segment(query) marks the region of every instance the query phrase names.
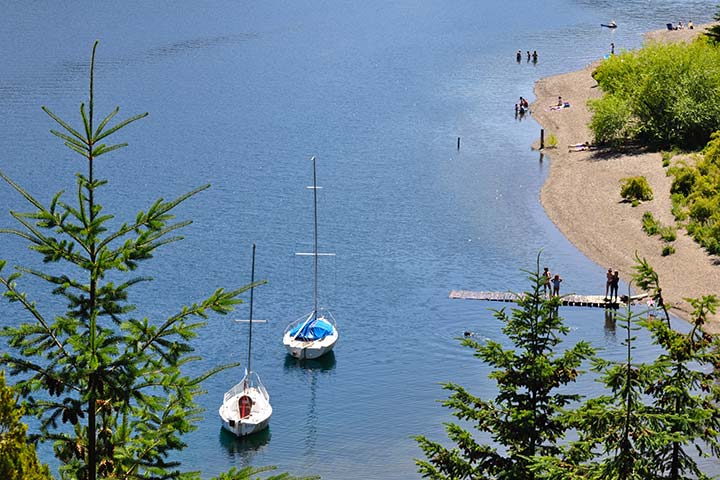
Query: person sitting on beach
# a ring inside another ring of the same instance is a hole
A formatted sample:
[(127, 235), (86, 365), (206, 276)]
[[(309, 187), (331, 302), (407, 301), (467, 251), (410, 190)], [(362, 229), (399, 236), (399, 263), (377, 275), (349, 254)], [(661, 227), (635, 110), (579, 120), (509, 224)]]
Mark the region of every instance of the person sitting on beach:
[(558, 106), (562, 107), (563, 105), (562, 97), (560, 96), (558, 96), (558, 101), (557, 106)]
[(679, 20), (678, 22), (677, 29), (679, 29), (679, 30), (684, 28), (682, 23), (683, 22)]
[(688, 20), (687, 28), (690, 29), (694, 29), (694, 26), (692, 20), (690, 20), (689, 22)]

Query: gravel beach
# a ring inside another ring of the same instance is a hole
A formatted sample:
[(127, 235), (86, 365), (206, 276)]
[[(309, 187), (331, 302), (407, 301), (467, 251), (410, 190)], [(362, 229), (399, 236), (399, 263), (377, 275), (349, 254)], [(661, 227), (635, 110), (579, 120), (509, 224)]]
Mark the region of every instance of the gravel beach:
[[(659, 275), (665, 301), (672, 305), (672, 313), (687, 320), (693, 308), (683, 298), (720, 293), (720, 258), (709, 255), (683, 231), (679, 230), (677, 239), (673, 244), (677, 252), (668, 256), (661, 256), (663, 243), (658, 236), (649, 237), (642, 229), (642, 215), (648, 210), (664, 225), (674, 225), (669, 194), (672, 179), (665, 174), (660, 153), (623, 154), (593, 151), (570, 151), (568, 145), (593, 141), (588, 126), (591, 116), (586, 104), (589, 99), (599, 98), (602, 93), (591, 75), (599, 61), (580, 71), (550, 77), (538, 81), (535, 86), (536, 101), (531, 105), (532, 115), (545, 131), (545, 137), (554, 134), (558, 140), (557, 148), (547, 148), (543, 151), (551, 159), (548, 178), (541, 191), (541, 202), (549, 217), (575, 246), (599, 265), (619, 271), (622, 279), (629, 282), (633, 271), (635, 253), (647, 259)], [(634, 207), (620, 198), (620, 179), (638, 175), (645, 176), (654, 192), (654, 199)], [(702, 32), (707, 24), (691, 30), (649, 32), (646, 36), (647, 41), (673, 42), (690, 40)], [(720, 334), (720, 315), (715, 315), (706, 326), (707, 332)], [(571, 104), (570, 108), (551, 110), (550, 106), (556, 105), (558, 96)], [(598, 283), (604, 285), (604, 277)]]

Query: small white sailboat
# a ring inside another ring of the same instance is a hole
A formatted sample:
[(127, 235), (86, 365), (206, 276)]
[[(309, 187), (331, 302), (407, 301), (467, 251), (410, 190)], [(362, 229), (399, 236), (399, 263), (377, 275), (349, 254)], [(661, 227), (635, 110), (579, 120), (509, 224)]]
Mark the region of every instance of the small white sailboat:
[(318, 254), (317, 192), (316, 163), (315, 157), (312, 157), (313, 167), (313, 187), (307, 187), (313, 190), (314, 210), (314, 253), (297, 255), (310, 255), (314, 257), (314, 309), (307, 315), (301, 317), (290, 324), (284, 332), (283, 343), (291, 356), (300, 359), (316, 359), (331, 351), (337, 342), (339, 335), (334, 317), (329, 311), (318, 309), (318, 256), (334, 254)]
[[(251, 370), (251, 352), (253, 323), (263, 322), (258, 320), (253, 321), (253, 295), (254, 287), (250, 288), (250, 304), (248, 354), (247, 365), (243, 379), (231, 389), (224, 394), (223, 402), (219, 410), (223, 428), (240, 437), (246, 436), (263, 430), (268, 427), (272, 411), (268, 393), (257, 374)], [(251, 284), (254, 284), (255, 256), (255, 243), (253, 246)]]

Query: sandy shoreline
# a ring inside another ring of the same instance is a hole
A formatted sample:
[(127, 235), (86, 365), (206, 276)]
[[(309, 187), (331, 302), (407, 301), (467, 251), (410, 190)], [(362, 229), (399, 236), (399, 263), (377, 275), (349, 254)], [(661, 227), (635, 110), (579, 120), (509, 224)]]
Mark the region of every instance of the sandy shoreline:
[[(647, 259), (659, 275), (665, 300), (673, 306), (673, 313), (687, 320), (692, 308), (683, 298), (720, 293), (720, 264), (716, 264), (718, 258), (709, 256), (683, 231), (678, 230), (678, 239), (673, 243), (677, 253), (665, 257), (661, 255), (662, 243), (658, 236), (650, 237), (641, 229), (643, 212), (649, 211), (664, 225), (675, 224), (670, 209), (670, 194), (671, 178), (666, 176), (660, 153), (646, 153), (634, 155), (599, 155), (593, 151), (568, 152), (567, 145), (591, 141), (592, 137), (587, 126), (591, 117), (586, 105), (588, 99), (601, 97), (602, 93), (591, 75), (595, 63), (582, 70), (543, 79), (534, 84), (536, 100), (531, 106), (532, 115), (544, 129), (546, 137), (552, 133), (558, 138), (558, 148), (545, 150), (551, 161), (550, 173), (541, 191), (541, 202), (549, 217), (575, 246), (599, 265), (619, 271), (624, 282), (630, 280), (633, 270), (635, 253)], [(619, 193), (620, 178), (636, 175), (645, 175), (654, 192), (654, 199), (635, 207), (623, 202)], [(654, 41), (682, 41), (690, 39), (702, 32), (704, 25), (693, 30), (649, 32), (645, 38)], [(708, 323), (706, 331), (720, 334), (720, 315), (715, 315)], [(557, 103), (558, 95), (571, 104), (571, 108), (553, 111), (548, 107)]]

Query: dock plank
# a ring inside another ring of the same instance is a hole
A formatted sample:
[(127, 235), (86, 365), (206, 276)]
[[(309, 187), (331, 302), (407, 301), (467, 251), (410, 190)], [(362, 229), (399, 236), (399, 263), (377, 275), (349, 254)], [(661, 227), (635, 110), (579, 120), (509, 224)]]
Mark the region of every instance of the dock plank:
[[(648, 297), (647, 292), (628, 298), (624, 296), (615, 301), (606, 300), (604, 296), (600, 295), (580, 295), (576, 294), (562, 295), (561, 298), (562, 305), (604, 308), (616, 308), (622, 305), (626, 306), (628, 302), (633, 303)], [(516, 302), (520, 299), (522, 294), (518, 294), (513, 292), (502, 292), (459, 290), (450, 290), (449, 299), (477, 300), (488, 301)]]

